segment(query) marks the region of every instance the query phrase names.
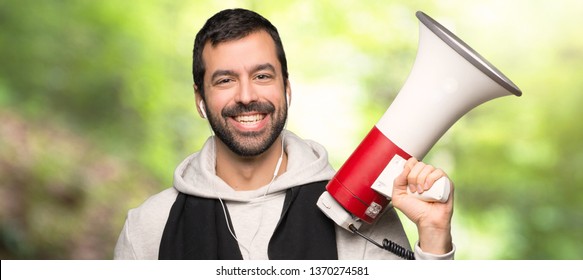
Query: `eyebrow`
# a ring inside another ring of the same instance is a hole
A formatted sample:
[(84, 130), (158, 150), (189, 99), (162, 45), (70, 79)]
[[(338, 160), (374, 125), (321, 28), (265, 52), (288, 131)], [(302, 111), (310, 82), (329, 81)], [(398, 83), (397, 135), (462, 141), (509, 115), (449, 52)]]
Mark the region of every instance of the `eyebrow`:
[(252, 72), (257, 72), (259, 71), (268, 70), (275, 73), (276, 72), (275, 68), (272, 64), (268, 63), (264, 63), (266, 64), (261, 64), (254, 67)]
[(214, 72), (213, 73), (211, 77), (211, 81), (214, 81), (217, 77), (224, 76), (238, 76), (234, 71), (228, 70), (218, 70)]
[[(211, 77), (211, 81), (214, 81), (217, 77), (224, 76), (238, 76), (238, 75), (235, 71), (229, 70), (219, 70), (221, 69), (214, 71)], [(260, 71), (266, 70), (270, 71), (274, 73), (276, 72), (275, 68), (272, 64), (268, 63), (263, 63), (265, 64), (260, 64), (253, 67), (251, 72), (254, 73)]]

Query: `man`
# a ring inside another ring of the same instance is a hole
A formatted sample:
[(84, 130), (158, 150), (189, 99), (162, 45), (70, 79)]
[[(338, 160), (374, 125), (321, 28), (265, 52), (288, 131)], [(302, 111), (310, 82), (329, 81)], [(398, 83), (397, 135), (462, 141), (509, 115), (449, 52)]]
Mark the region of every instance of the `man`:
[[(400, 257), (376, 247), (354, 234), (337, 226), (318, 209), (316, 201), (335, 172), (328, 163), (326, 150), (319, 144), (303, 139), (284, 129), (291, 98), (291, 89), (288, 77), (286, 57), (276, 28), (267, 20), (254, 12), (242, 9), (223, 10), (210, 18), (196, 36), (193, 54), (193, 71), (195, 98), (199, 114), (208, 120), (215, 135), (210, 137), (200, 151), (186, 158), (177, 168), (174, 175), (174, 186), (150, 198), (139, 207), (130, 211), (115, 249), (115, 259), (390, 259), (396, 259)], [(415, 256), (419, 259), (452, 259), (454, 251), (450, 229), (453, 206), (452, 197), (445, 203), (428, 203), (407, 195), (406, 188), (422, 193), (445, 172), (411, 158), (400, 176), (395, 180), (393, 204), (417, 225), (420, 240), (415, 247)], [(409, 249), (408, 241), (395, 210), (391, 207), (372, 225), (362, 225), (361, 232), (377, 240), (387, 238)]]

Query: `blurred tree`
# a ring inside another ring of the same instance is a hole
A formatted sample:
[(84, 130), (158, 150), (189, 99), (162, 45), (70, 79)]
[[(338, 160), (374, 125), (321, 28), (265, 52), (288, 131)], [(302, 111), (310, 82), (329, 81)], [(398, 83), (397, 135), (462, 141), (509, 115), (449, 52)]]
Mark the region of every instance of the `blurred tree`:
[[(4, 203), (1, 209), (0, 256), (6, 258), (109, 258), (127, 210), (137, 205), (147, 197), (170, 184), (173, 168), (182, 157), (203, 141), (208, 130), (201, 124), (190, 120), (192, 89), (189, 85), (189, 70), (180, 66), (190, 64), (187, 51), (182, 57), (175, 54), (174, 20), (169, 20), (182, 8), (171, 1), (151, 1), (137, 5), (115, 1), (3, 1), (0, 5), (0, 104), (2, 134), (0, 138), (0, 184)], [(202, 128), (206, 134), (194, 133)]]

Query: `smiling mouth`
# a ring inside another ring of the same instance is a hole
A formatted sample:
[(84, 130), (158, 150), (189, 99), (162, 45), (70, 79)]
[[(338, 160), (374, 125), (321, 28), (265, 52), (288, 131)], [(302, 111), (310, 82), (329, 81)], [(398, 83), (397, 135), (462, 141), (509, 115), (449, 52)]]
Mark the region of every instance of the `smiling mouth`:
[(246, 125), (252, 125), (257, 123), (261, 121), (265, 118), (266, 115), (264, 114), (254, 114), (252, 115), (244, 115), (236, 116), (235, 115), (234, 120), (241, 124)]

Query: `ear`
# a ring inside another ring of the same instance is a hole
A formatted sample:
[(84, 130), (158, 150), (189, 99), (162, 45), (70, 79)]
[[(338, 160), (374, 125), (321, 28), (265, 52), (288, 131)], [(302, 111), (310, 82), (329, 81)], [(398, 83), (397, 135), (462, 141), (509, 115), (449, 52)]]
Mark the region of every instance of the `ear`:
[(196, 107), (199, 114), (202, 118), (206, 118), (206, 112), (204, 106), (204, 100), (201, 94), (198, 89), (198, 87), (194, 84), (193, 86), (194, 90), (195, 100)]

